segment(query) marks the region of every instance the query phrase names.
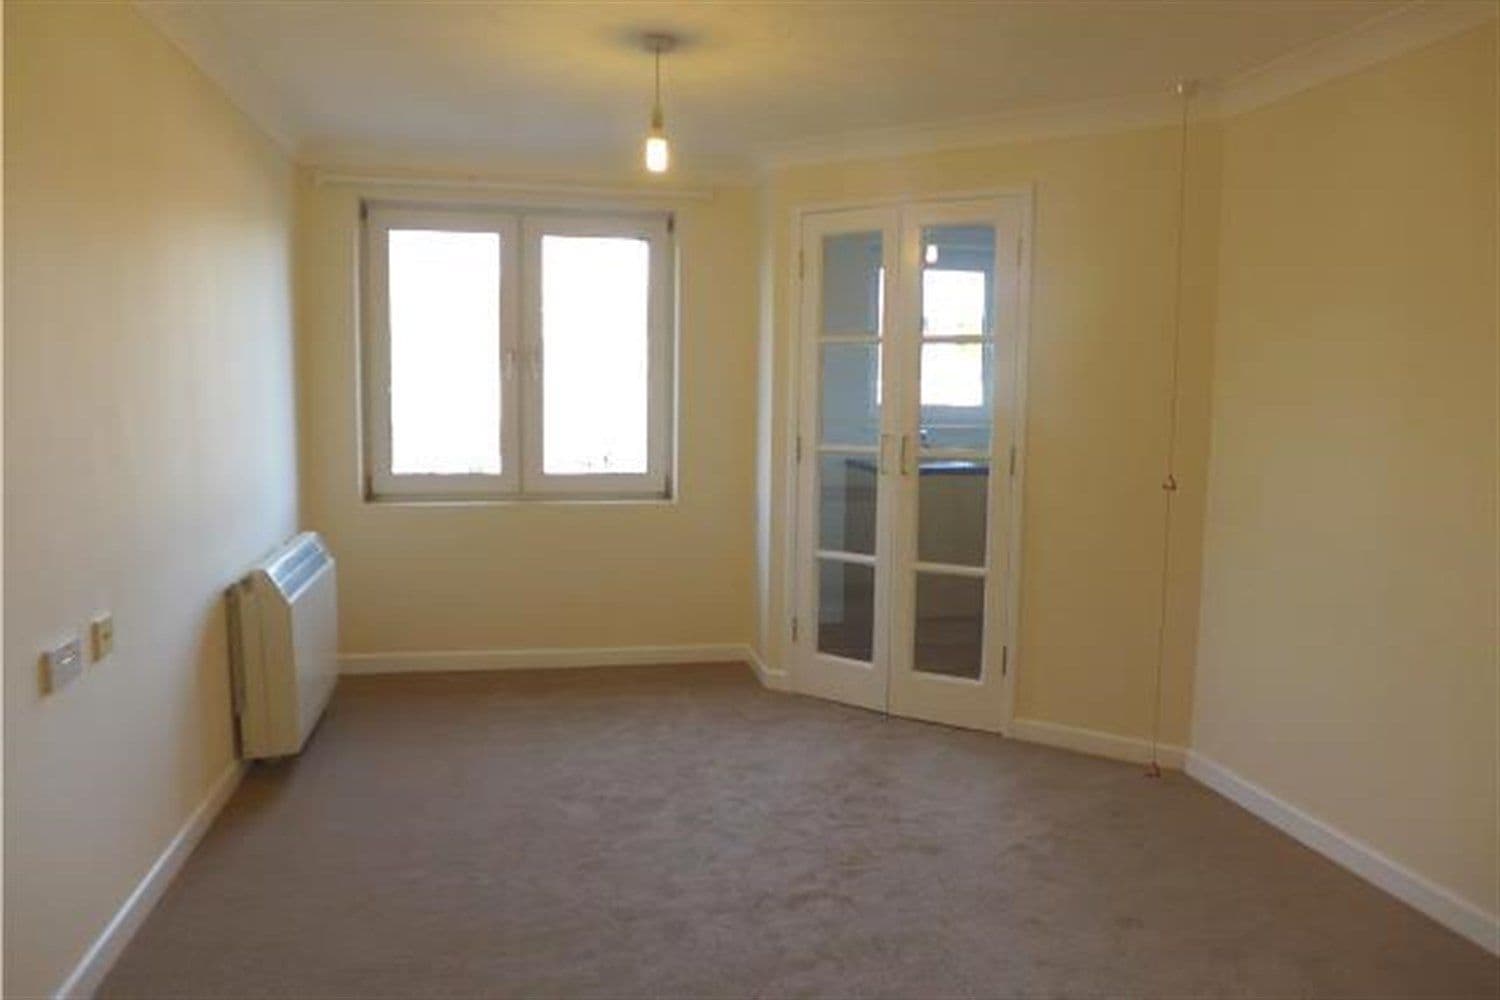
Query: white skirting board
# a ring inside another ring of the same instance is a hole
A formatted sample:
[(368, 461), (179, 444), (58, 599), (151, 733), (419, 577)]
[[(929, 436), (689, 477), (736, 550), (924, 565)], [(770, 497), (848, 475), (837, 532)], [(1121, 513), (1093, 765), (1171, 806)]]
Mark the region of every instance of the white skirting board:
[[(1500, 954), (1500, 917), (1487, 913), (1359, 841), (1282, 800), (1199, 753), (1175, 744), (1160, 744), (1157, 749), (1157, 759), (1163, 768), (1178, 769), (1309, 847), (1493, 953)], [(1006, 732), (1010, 738), (1143, 765), (1151, 760), (1151, 744), (1148, 740), (1035, 719), (1013, 719)], [(790, 689), (788, 672), (770, 668), (753, 648), (743, 647), (737, 657), (749, 663), (763, 686), (776, 690)]]
[(1189, 752), (1185, 768), (1189, 775), (1295, 839), (1494, 954), (1500, 954), (1500, 915), (1490, 914), (1394, 860), (1364, 842), (1329, 825), (1198, 752)]
[(782, 691), (790, 690), (790, 681), (786, 670), (771, 668), (753, 647), (746, 647), (746, 659), (762, 685), (768, 689)]
[[(1146, 764), (1151, 760), (1151, 743), (1147, 740), (1079, 727), (1075, 727), (1041, 720), (1016, 718), (1012, 721), (1005, 734), (1011, 738), (1133, 763)], [(1166, 768), (1181, 769), (1186, 756), (1186, 750), (1177, 744), (1158, 744), (1157, 758), (1160, 765)]]
[(217, 778), (205, 796), (108, 923), (54, 995), (58, 998), (85, 998), (93, 995), (115, 962), (134, 936), (238, 786), (245, 771), (245, 764), (235, 759)]
[[(1500, 917), (1486, 912), (1353, 837), (1334, 828), (1201, 754), (1175, 745), (1161, 745), (1158, 756), (1163, 767), (1186, 767), (1187, 774), (1294, 838), (1491, 952), (1500, 955)], [(787, 671), (772, 669), (750, 646), (737, 644), (429, 653), (353, 654), (339, 658), (344, 674), (519, 669), (665, 663), (747, 662), (765, 687), (781, 690), (788, 688)], [(58, 998), (91, 997), (237, 787), (244, 773), (245, 764), (235, 760), (226, 768), (56, 992)], [(1145, 740), (1033, 719), (1015, 719), (1008, 730), (1013, 738), (1136, 763), (1149, 761), (1151, 745)]]
[(745, 644), (706, 644), (702, 645), (683, 645), (439, 651), (340, 654), (340, 673), (345, 675), (575, 668), (603, 666), (735, 662), (751, 663), (752, 651)]

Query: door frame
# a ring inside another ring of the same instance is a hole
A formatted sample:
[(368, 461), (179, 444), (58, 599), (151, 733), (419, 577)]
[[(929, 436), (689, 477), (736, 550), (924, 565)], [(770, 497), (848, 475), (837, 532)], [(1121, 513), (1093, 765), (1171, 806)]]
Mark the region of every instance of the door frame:
[(806, 328), (804, 304), (805, 286), (801, 259), (806, 218), (819, 214), (866, 209), (900, 209), (905, 205), (991, 200), (1011, 201), (1016, 207), (1020, 223), (1018, 255), (1016, 336), (1011, 355), (1011, 383), (998, 386), (997, 405), (1008, 399), (1014, 467), (1009, 479), (1002, 628), (1003, 666), (1001, 718), (996, 723), (1001, 735), (1010, 736), (1015, 712), (1015, 692), (1022, 661), (1019, 651), (1027, 429), (1028, 360), (1031, 331), (1035, 213), (1035, 185), (932, 193), (906, 193), (845, 200), (800, 203), (789, 209), (787, 287), (791, 291), (784, 306), (786, 327), (791, 335), (781, 376), (786, 392), (782, 469), (786, 486), (779, 503), (783, 521), (782, 570), (778, 583), (784, 620), (773, 624), (790, 690), (811, 694), (796, 654), (793, 630), (801, 599), (799, 561), (807, 543), (799, 515), (805, 462), (810, 453), (803, 430), (804, 411), (803, 362), (809, 338), (817, 335)]

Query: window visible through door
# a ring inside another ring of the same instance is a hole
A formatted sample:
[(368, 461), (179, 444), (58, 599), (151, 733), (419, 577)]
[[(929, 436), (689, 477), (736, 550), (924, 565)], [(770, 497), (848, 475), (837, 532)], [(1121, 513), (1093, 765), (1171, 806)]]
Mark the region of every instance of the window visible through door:
[(365, 206), (365, 418), (366, 495), (372, 499), (514, 499), (544, 497), (649, 498), (669, 495), (673, 289), (669, 216), (661, 213), (572, 213), (438, 208), (371, 204)]

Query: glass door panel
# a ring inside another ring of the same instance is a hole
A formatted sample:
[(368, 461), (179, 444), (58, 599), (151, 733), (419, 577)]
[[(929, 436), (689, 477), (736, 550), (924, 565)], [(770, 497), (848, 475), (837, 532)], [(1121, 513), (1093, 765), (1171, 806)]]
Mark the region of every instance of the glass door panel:
[(944, 564), (983, 568), (986, 561), (988, 530), (989, 465), (987, 460), (967, 459), (924, 459), (919, 466), (917, 493), (917, 561), (929, 564)]
[(819, 524), (818, 547), (820, 551), (874, 556), (876, 549), (878, 499), (878, 466), (873, 456), (829, 453), (819, 455)]
[(993, 224), (933, 224), (921, 228), (922, 266), (920, 288), (921, 339), (918, 357), (920, 406), (918, 484), (914, 494), (917, 511), (917, 564), (913, 640), (913, 670), (957, 677), (980, 679), (986, 557), (993, 386), (992, 299), (995, 286), (995, 228)]
[(996, 234), (994, 224), (957, 225), (927, 225), (921, 229), (921, 331), (924, 338), (987, 336), (992, 332), (991, 305), (993, 299)]
[(998, 628), (993, 556), (998, 525), (994, 514), (997, 458), (996, 398), (1000, 383), (998, 337), (1010, 300), (1002, 299), (998, 257), (1002, 226), (997, 202), (911, 206), (903, 214), (904, 260), (912, 265), (902, 278), (905, 323), (891, 337), (901, 340), (902, 378), (906, 387), (901, 432), (916, 461), (904, 462), (899, 504), (894, 636), (890, 709), (899, 714), (977, 728), (999, 729), (1003, 693), (991, 630)]
[(817, 651), (869, 663), (874, 657), (876, 569), (874, 563), (879, 505), (879, 443), (883, 419), (881, 386), (884, 315), (884, 232), (876, 230), (828, 234), (822, 237), (817, 292), (820, 301), (818, 339), (818, 378), (819, 416), (815, 467), (818, 534)]
[(931, 452), (949, 449), (988, 454), (993, 422), (993, 395), (994, 353), (993, 344), (987, 340), (923, 341), (920, 354), (920, 440), (925, 450)]
[(882, 381), (887, 378), (886, 274), (894, 268), (897, 239), (894, 210), (827, 213), (807, 223), (803, 235), (804, 284), (802, 306), (804, 337), (803, 434), (799, 437), (802, 503), (797, 639), (799, 686), (805, 691), (873, 708), (884, 708), (886, 681), (888, 542), (886, 488), (882, 471), (883, 445), (890, 437), (890, 395)]
[(819, 609), (816, 647), (819, 652), (859, 661), (873, 660), (874, 636), (875, 570), (874, 565), (820, 558), (818, 600)]
[(922, 572), (916, 573), (914, 649), (914, 669), (927, 673), (976, 680), (981, 677), (985, 579), (981, 577)]
[(884, 327), (885, 235), (881, 230), (833, 234), (822, 239), (820, 278), (821, 319), (820, 329), (821, 335), (835, 337), (843, 335), (879, 337)]
[(881, 428), (879, 341), (824, 341), (820, 346), (819, 392), (821, 399), (818, 442), (822, 446), (849, 445), (870, 448), (877, 443)]

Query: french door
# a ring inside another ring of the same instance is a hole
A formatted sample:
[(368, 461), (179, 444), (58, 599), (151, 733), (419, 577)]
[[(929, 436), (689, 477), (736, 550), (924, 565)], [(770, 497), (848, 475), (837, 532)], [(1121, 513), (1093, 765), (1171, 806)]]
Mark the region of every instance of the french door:
[(1006, 722), (1014, 454), (1019, 382), (1020, 242), (1024, 206), (1017, 198), (925, 203), (804, 215), (802, 228), (801, 373), (798, 432), (793, 679), (798, 690), (882, 711), (964, 727), (999, 731)]

